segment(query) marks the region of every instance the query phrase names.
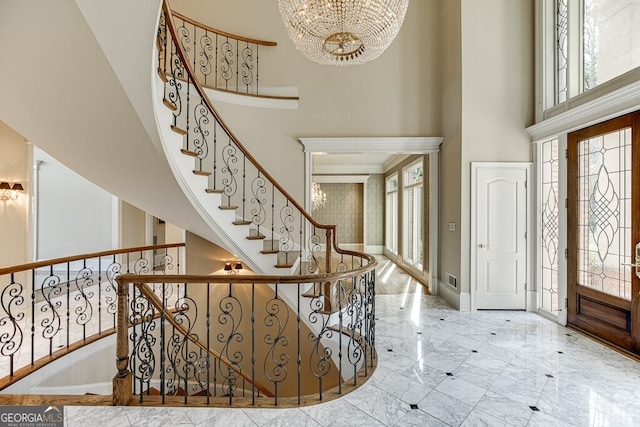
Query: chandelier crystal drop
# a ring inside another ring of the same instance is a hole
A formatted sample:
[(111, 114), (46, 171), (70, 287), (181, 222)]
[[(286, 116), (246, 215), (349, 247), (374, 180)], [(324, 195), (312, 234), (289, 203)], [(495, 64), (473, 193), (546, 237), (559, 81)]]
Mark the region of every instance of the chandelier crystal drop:
[(312, 206), (312, 212), (324, 206), (326, 202), (327, 198), (326, 193), (322, 191), (318, 183), (312, 182), (311, 202)]
[(296, 48), (313, 61), (327, 65), (348, 65), (361, 64), (376, 58), (389, 46), (399, 31), (405, 16), (409, 0), (278, 0), (280, 13), (288, 33)]

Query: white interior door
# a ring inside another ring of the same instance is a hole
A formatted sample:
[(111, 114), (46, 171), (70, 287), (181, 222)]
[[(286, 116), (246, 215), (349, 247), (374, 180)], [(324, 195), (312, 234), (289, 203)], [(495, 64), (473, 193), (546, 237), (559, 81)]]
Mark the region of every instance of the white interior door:
[(472, 249), (472, 288), (476, 309), (499, 309), (522, 310), (526, 309), (526, 286), (528, 271), (527, 238), (529, 197), (527, 187), (531, 168), (531, 164), (494, 164), (473, 163), (473, 172), (474, 181), (472, 217)]

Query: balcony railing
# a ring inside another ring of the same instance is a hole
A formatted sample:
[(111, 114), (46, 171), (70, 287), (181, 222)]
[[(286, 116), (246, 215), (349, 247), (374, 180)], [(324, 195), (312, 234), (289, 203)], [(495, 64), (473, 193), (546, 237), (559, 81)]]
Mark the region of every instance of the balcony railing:
[[(292, 100), (297, 100), (298, 96), (280, 96), (266, 93), (260, 86), (260, 48), (268, 48), (277, 46), (276, 42), (255, 39), (233, 34), (208, 26), (172, 10), (173, 25), (183, 52), (186, 54), (194, 74), (203, 87), (221, 91), (266, 98)], [(171, 68), (168, 62), (170, 56), (164, 56), (163, 44), (158, 44), (160, 57), (158, 71), (163, 74), (171, 73)], [(164, 32), (165, 26), (163, 20), (167, 17), (163, 15), (159, 26), (160, 34), (159, 40), (164, 40)]]
[[(114, 402), (119, 405), (136, 404), (176, 404), (218, 406), (293, 406), (312, 403), (335, 397), (362, 384), (375, 367), (375, 272), (372, 265), (344, 273), (316, 276), (171, 276), (123, 275), (118, 277), (118, 303), (117, 374), (114, 380)], [(325, 284), (338, 296), (336, 310), (333, 316), (324, 311), (326, 296), (322, 290), (316, 295), (304, 296), (302, 290), (313, 279)], [(282, 289), (293, 286), (298, 297), (293, 306), (282, 299)], [(178, 285), (184, 292), (173, 302), (161, 297)]]
[(117, 321), (117, 306), (116, 277), (124, 273), (151, 274), (179, 273), (182, 243), (105, 251), (38, 262), (13, 267), (0, 269), (0, 378), (0, 390), (33, 371), (78, 348), (115, 332)]

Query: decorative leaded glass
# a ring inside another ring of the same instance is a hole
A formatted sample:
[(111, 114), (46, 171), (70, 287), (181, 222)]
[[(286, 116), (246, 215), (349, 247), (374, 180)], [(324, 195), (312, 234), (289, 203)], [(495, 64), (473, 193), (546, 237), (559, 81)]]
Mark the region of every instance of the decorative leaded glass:
[(541, 281), (542, 295), (541, 308), (557, 314), (558, 310), (558, 250), (559, 242), (558, 175), (558, 139), (542, 143), (542, 156), (541, 160), (542, 170), (542, 225), (541, 230), (542, 234)]
[(578, 283), (607, 294), (631, 300), (631, 267), (620, 265), (631, 259), (631, 129), (628, 128), (579, 142), (579, 168), (578, 225), (579, 229), (578, 270)]
[(567, 0), (557, 0), (556, 7), (556, 76), (556, 104), (559, 104), (567, 100), (568, 86), (567, 88), (568, 54), (568, 41), (567, 37), (568, 31), (568, 17)]

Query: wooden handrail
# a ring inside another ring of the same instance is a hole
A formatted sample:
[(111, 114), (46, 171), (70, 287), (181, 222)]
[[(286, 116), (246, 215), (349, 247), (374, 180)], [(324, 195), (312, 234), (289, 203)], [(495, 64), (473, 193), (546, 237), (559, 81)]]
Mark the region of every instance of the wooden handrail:
[(237, 35), (230, 33), (208, 26), (183, 15), (176, 11), (172, 10), (172, 15), (189, 23), (195, 26), (225, 37), (227, 37), (241, 41), (255, 44), (265, 46), (277, 46), (276, 42), (260, 40)]
[(166, 16), (165, 21), (173, 42), (176, 47), (176, 52), (186, 72), (196, 91), (213, 115), (215, 120), (226, 134), (240, 150), (244, 155), (277, 190), (299, 211), (313, 225), (318, 228), (324, 229), (333, 228), (335, 231), (335, 226), (331, 226), (323, 225), (315, 221), (306, 211), (265, 169), (249, 152), (241, 143), (237, 137), (223, 120), (199, 82), (196, 78), (194, 72), (185, 52), (180, 44), (176, 42), (179, 38), (175, 29), (173, 19), (173, 14), (169, 5), (168, 0), (164, 0), (163, 5), (163, 9)]
[(92, 258), (96, 258), (104, 256), (151, 250), (178, 247), (184, 247), (186, 243), (173, 243), (175, 244), (153, 245), (111, 250), (77, 255), (52, 259), (14, 266), (4, 268), (0, 268), (0, 276), (52, 265)]
[(235, 366), (221, 355), (216, 352), (202, 343), (193, 334), (189, 334), (185, 327), (177, 322), (176, 321), (171, 310), (166, 310), (163, 306), (162, 302), (154, 292), (150, 289), (146, 283), (140, 283), (139, 288), (145, 296), (158, 311), (165, 313), (165, 317), (171, 325), (179, 331), (182, 335), (186, 337), (200, 348), (212, 355), (217, 359), (224, 363), (224, 364), (250, 383), (254, 385), (261, 393), (268, 397), (273, 397), (273, 393), (253, 379), (236, 366)]
[[(336, 226), (321, 224), (314, 220), (311, 216), (266, 170), (249, 152), (240, 141), (223, 120), (204, 90), (203, 87), (196, 77), (190, 61), (187, 60), (187, 56), (180, 44), (175, 41), (179, 40), (173, 21), (174, 12), (170, 9), (169, 0), (163, 0), (163, 9), (166, 16), (165, 19), (172, 41), (176, 47), (176, 52), (188, 76), (187, 80), (191, 81), (194, 87), (222, 129), (244, 155), (256, 168), (262, 175), (269, 182), (314, 226), (321, 229), (331, 230), (333, 237), (332, 241), (327, 243), (327, 250), (330, 244), (337, 253), (365, 257), (365, 254), (352, 251), (345, 251), (338, 246), (336, 234)], [(181, 19), (185, 19), (184, 15), (174, 14)], [(327, 262), (329, 262), (329, 256), (327, 256)]]

